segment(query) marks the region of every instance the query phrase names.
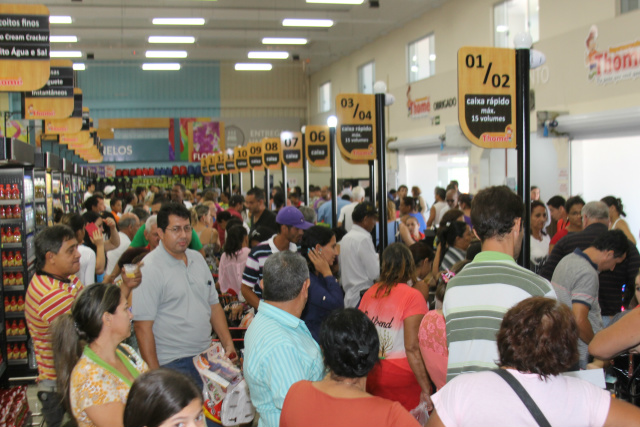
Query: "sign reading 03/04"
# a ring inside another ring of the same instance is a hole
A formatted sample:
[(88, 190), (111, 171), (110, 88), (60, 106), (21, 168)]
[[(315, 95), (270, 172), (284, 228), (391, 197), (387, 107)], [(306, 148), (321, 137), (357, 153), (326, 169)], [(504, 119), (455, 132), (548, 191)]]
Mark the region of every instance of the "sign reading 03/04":
[(336, 132), (336, 138), (340, 151), (345, 158), (353, 160), (374, 160), (376, 157), (376, 138), (375, 129), (376, 125), (375, 114), (375, 95), (351, 94), (339, 94), (336, 99), (336, 110), (338, 121)]
[(461, 47), (458, 52), (458, 70), (459, 120), (461, 128), (466, 137), (474, 144), (484, 148), (516, 148), (515, 132), (516, 128), (516, 67), (515, 50), (502, 48), (470, 47)]

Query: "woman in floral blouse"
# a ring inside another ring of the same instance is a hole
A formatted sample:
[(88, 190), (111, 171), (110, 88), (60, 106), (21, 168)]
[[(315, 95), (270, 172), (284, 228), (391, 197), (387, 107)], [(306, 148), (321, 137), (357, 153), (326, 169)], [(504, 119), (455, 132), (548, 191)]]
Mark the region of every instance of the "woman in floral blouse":
[(141, 373), (148, 371), (148, 366), (130, 346), (120, 343), (130, 335), (130, 326), (132, 315), (119, 287), (105, 284), (95, 284), (85, 288), (78, 296), (72, 307), (71, 314), (64, 314), (55, 320), (52, 327), (54, 358), (57, 375), (58, 389), (64, 397), (64, 403), (76, 419), (79, 427), (122, 427), (124, 408), (129, 391), (133, 382)]

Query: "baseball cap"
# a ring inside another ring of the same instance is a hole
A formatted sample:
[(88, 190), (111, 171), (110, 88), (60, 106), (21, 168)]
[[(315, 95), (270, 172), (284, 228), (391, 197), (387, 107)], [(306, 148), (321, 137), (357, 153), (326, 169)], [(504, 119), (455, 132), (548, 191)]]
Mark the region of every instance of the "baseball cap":
[(374, 205), (370, 202), (360, 202), (354, 209), (352, 215), (352, 220), (355, 222), (360, 222), (364, 220), (368, 216), (374, 216), (378, 217), (378, 212)]
[(103, 191), (106, 196), (110, 195), (112, 193), (116, 190), (116, 187), (112, 185), (107, 185), (106, 187), (105, 185), (104, 191)]
[(305, 220), (303, 215), (298, 208), (292, 206), (288, 206), (281, 209), (278, 213), (276, 218), (276, 222), (281, 225), (293, 226), (303, 230), (306, 230), (314, 225)]

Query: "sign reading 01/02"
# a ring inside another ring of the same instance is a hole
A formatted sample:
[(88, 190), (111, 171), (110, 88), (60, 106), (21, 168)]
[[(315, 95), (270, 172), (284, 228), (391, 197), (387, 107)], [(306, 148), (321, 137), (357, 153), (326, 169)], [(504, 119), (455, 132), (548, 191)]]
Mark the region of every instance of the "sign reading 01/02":
[(516, 57), (515, 50), (502, 48), (470, 47), (461, 47), (458, 52), (458, 78), (459, 122), (464, 135), (474, 144), (484, 148), (516, 148), (516, 143), (515, 133), (516, 129)]
[(309, 161), (312, 165), (322, 167), (329, 166), (329, 126), (323, 125), (307, 125), (305, 128), (306, 154)]
[(375, 95), (353, 94), (339, 94), (336, 98), (336, 114), (338, 119), (338, 123), (336, 131), (336, 140), (339, 148), (343, 156), (349, 159), (363, 161), (376, 159), (376, 138), (375, 129), (376, 125), (375, 114)]

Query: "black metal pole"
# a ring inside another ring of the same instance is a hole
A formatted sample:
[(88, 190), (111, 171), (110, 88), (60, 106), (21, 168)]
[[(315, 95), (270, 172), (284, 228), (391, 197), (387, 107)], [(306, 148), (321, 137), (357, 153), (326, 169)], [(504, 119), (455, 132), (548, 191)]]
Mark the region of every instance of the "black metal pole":
[[(380, 239), (379, 250), (381, 252), (386, 248), (388, 240), (387, 229), (386, 182), (386, 165), (385, 122), (385, 94), (375, 94), (376, 100), (375, 104), (376, 108), (376, 152), (378, 168), (378, 184), (379, 220)], [(372, 188), (373, 195), (375, 188)]]
[(310, 202), (309, 193), (309, 175), (308, 162), (306, 152), (306, 146), (305, 135), (303, 132), (302, 137), (302, 154), (303, 176), (304, 202), (305, 206), (309, 206), (309, 200)]
[(338, 220), (338, 216), (337, 175), (336, 171), (337, 169), (337, 158), (336, 131), (336, 127), (329, 127), (330, 145), (331, 183), (332, 216), (332, 227), (337, 227)]
[(516, 49), (516, 128), (518, 164), (518, 180), (517, 187), (518, 195), (522, 197), (525, 205), (525, 213), (522, 220), (523, 244), (519, 261), (522, 266), (526, 268), (530, 268), (530, 214), (531, 210), (530, 187), (530, 122), (529, 99), (530, 81), (529, 83), (530, 63), (530, 50), (528, 49)]
[(253, 168), (250, 172), (250, 187), (253, 188), (255, 187), (255, 174)]
[(269, 170), (265, 165), (265, 207), (270, 210), (271, 209), (270, 204), (271, 195), (270, 192), (270, 174)]
[(369, 177), (370, 199), (370, 200), (375, 206), (377, 198), (375, 183), (375, 161), (373, 160), (368, 160)]

